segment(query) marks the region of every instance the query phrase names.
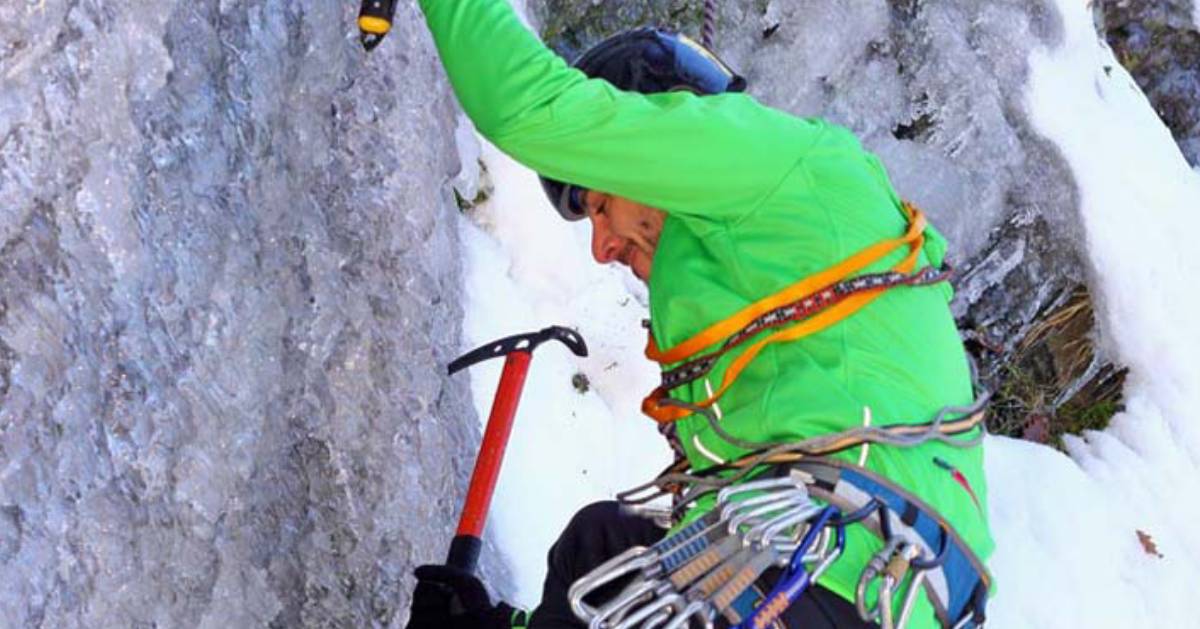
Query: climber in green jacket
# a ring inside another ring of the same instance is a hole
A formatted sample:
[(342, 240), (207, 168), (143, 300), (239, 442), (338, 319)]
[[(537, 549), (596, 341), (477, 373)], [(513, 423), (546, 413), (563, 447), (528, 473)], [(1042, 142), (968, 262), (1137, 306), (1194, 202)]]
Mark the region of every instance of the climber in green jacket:
[[(505, 0), (420, 0), (420, 4), (460, 103), (480, 133), (509, 155), (540, 173), (552, 202), (565, 219), (590, 221), (595, 261), (623, 264), (649, 286), (651, 355), (669, 372), (709, 354), (739, 332), (748, 338), (715, 356), (700, 374), (665, 381), (643, 408), (668, 426), (693, 471), (726, 465), (748, 454), (751, 444), (769, 445), (834, 434), (865, 425), (926, 424), (944, 407), (969, 405), (974, 399), (969, 365), (948, 306), (951, 290), (946, 282), (901, 280), (942, 265), (947, 243), (897, 196), (880, 162), (847, 130), (816, 119), (796, 117), (763, 105), (741, 91), (746, 85), (710, 52), (682, 37), (649, 28), (604, 41), (571, 68), (523, 27)], [(936, 438), (917, 445), (863, 445), (828, 455), (891, 482), (955, 534), (976, 572), (992, 551), (981, 447), (960, 447)], [(662, 535), (629, 520), (630, 514), (601, 505), (582, 512), (553, 550), (544, 603), (532, 616), (532, 627), (581, 626), (562, 599), (572, 580), (629, 544), (649, 544)], [(786, 617), (820, 626), (873, 626), (853, 612), (861, 572), (883, 544), (866, 526), (846, 526), (845, 550)], [(474, 577), (428, 566), (419, 570), (411, 627), (499, 626), (524, 615), (491, 605)], [(787, 325), (758, 329), (749, 322), (810, 282), (822, 289), (822, 278), (855, 289)], [(910, 615), (909, 627), (948, 625), (946, 613), (920, 597)], [(591, 543), (588, 530), (631, 526), (634, 532)], [(676, 528), (703, 516), (712, 498), (696, 502)], [(885, 277), (892, 283), (873, 289), (851, 283), (855, 277)], [(973, 598), (987, 599), (987, 577)]]

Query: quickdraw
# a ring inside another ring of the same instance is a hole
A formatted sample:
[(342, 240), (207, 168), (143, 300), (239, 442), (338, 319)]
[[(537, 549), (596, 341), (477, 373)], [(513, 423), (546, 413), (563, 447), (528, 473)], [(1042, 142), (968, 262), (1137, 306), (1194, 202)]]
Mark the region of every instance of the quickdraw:
[[(670, 402), (669, 391), (706, 374), (726, 352), (767, 330), (781, 328), (752, 344), (730, 364), (718, 389), (706, 399), (695, 404), (700, 407), (709, 407), (724, 394), (748, 364), (769, 344), (797, 340), (828, 328), (853, 314), (873, 301), (890, 288), (904, 285), (915, 286), (931, 284), (945, 280), (949, 273), (941, 269), (926, 269), (912, 273), (924, 243), (925, 217), (917, 208), (905, 202), (901, 208), (908, 221), (908, 229), (901, 237), (882, 241), (868, 247), (829, 268), (808, 277), (777, 293), (752, 304), (670, 349), (660, 350), (650, 334), (646, 351), (647, 357), (663, 365), (687, 361), (664, 374), (664, 382), (643, 400), (642, 411), (660, 423), (672, 422), (692, 414), (691, 410)], [(850, 277), (902, 247), (908, 247), (908, 254), (887, 272)], [(720, 348), (709, 354), (697, 357), (703, 350), (716, 346)]]

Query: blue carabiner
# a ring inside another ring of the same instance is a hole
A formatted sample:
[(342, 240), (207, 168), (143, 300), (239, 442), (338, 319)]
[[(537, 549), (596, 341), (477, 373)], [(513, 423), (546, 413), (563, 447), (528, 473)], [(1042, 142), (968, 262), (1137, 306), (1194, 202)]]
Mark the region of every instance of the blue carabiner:
[[(755, 609), (751, 615), (734, 629), (761, 629), (768, 626), (799, 598), (811, 583), (811, 574), (804, 565), (804, 557), (831, 519), (841, 511), (831, 505), (824, 508), (814, 520), (793, 555), (786, 570), (772, 590)], [(845, 540), (844, 527), (839, 526), (837, 533), (837, 546), (839, 550), (844, 547)]]

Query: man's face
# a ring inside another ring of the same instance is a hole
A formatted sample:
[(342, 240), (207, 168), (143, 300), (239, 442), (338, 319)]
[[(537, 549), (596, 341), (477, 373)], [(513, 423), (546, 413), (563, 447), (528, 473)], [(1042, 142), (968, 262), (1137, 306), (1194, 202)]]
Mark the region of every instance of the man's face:
[(662, 229), (665, 214), (661, 211), (625, 198), (594, 191), (587, 191), (585, 199), (587, 215), (592, 225), (592, 252), (595, 260), (603, 264), (617, 262), (629, 267), (636, 276), (644, 282), (649, 280), (653, 258)]

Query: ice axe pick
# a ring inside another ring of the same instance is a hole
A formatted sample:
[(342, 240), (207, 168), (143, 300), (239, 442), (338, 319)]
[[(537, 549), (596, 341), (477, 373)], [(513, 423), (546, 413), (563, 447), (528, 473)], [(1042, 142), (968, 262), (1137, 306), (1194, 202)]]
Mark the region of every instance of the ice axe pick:
[(461, 356), (449, 364), (448, 370), (451, 374), (488, 359), (505, 357), (505, 362), (476, 462), (456, 534), (451, 544), (446, 564), (470, 572), (474, 572), (482, 545), (482, 534), (516, 411), (534, 349), (545, 341), (559, 340), (578, 356), (587, 356), (587, 348), (583, 339), (577, 332), (561, 326), (551, 326), (537, 332), (510, 336), (484, 345)]

